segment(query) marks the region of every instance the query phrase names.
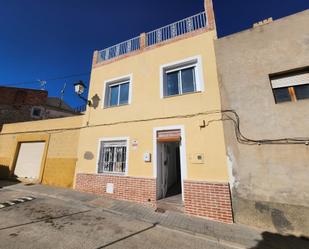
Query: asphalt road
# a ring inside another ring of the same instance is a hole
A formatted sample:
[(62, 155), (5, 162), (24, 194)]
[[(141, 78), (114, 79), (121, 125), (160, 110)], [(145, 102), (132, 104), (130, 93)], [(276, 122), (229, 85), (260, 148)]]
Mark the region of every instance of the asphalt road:
[[(88, 248), (147, 248), (170, 249), (175, 248), (180, 249), (184, 248), (229, 249), (231, 248), (205, 238), (182, 232), (165, 228), (155, 224), (139, 221), (129, 217), (120, 215), (105, 211), (99, 208), (72, 201), (67, 201), (47, 196), (37, 196), (33, 195), (36, 199), (0, 209), (0, 248), (13, 249), (60, 248)], [(17, 198), (32, 195), (12, 190), (4, 189), (0, 189), (0, 202), (9, 201)]]

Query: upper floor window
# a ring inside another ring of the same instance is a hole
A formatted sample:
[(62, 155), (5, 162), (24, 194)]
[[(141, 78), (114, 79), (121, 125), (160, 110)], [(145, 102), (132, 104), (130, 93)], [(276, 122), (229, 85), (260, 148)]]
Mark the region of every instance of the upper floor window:
[(98, 162), (98, 173), (125, 173), (127, 168), (127, 152), (128, 154), (127, 145), (127, 140), (125, 139), (126, 140), (104, 141), (100, 141), (99, 161)]
[(124, 105), (129, 104), (130, 100), (130, 95), (131, 77), (125, 77), (123, 78), (109, 81), (105, 83), (105, 96), (104, 107), (110, 107)]
[(272, 75), (270, 77), (272, 87), (275, 100), (276, 103), (287, 102), (295, 102), (298, 100), (309, 99), (309, 66), (307, 68), (299, 70), (295, 70), (291, 72)]
[(202, 91), (203, 85), (202, 75), (201, 60), (200, 56), (194, 58), (190, 58), (183, 61), (177, 62), (170, 64), (161, 66), (161, 97), (165, 97), (184, 94), (187, 93)]

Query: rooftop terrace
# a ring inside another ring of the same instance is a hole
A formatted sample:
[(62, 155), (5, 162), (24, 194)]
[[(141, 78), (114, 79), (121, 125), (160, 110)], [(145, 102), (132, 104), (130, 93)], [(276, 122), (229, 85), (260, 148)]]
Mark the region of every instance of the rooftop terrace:
[(151, 47), (156, 45), (178, 37), (183, 36), (189, 33), (208, 28), (209, 24), (207, 16), (207, 12), (202, 12), (197, 14), (176, 22), (146, 33), (142, 33), (141, 35), (126, 41), (120, 43), (97, 52), (97, 56), (95, 56), (95, 64), (104, 62), (119, 57), (129, 54), (147, 47)]

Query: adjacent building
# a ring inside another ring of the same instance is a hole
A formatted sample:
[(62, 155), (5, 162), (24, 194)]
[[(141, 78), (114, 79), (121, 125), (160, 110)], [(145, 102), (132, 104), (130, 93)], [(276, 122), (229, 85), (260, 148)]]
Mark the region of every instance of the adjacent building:
[(230, 179), (233, 201), (233, 211), (236, 222), (252, 225), (281, 232), (290, 232), (298, 234), (309, 234), (309, 183), (308, 179), (309, 161), (309, 38), (308, 26), (309, 20), (309, 10), (271, 22), (262, 22), (254, 28), (219, 39), (215, 42), (217, 65), (220, 82), (220, 91), (223, 110), (232, 110), (236, 113), (226, 111), (224, 126), (226, 148), (231, 175)]
[(48, 91), (31, 89), (30, 89), (0, 86), (0, 131), (3, 124), (10, 123), (21, 122), (25, 121), (46, 119), (64, 117), (80, 114), (77, 112), (63, 101), (61, 99), (54, 97), (48, 97)]
[[(48, 97), (48, 92), (43, 90), (28, 89), (0, 86), (0, 128), (1, 132), (0, 143), (0, 178), (15, 177), (20, 179), (58, 186), (65, 187), (72, 187), (74, 179), (79, 130), (70, 130), (67, 132), (59, 132), (59, 129), (65, 129), (68, 127), (80, 127), (82, 118), (79, 111), (76, 111), (59, 98), (55, 97)], [(56, 133), (45, 130), (52, 130), (56, 129)]]
[(77, 158), (79, 134), (82, 123), (82, 115), (76, 116), (43, 120), (5, 124), (0, 134), (0, 179), (11, 177), (17, 178), (23, 181), (27, 181), (40, 183), (55, 186), (72, 188), (74, 183), (75, 169)]

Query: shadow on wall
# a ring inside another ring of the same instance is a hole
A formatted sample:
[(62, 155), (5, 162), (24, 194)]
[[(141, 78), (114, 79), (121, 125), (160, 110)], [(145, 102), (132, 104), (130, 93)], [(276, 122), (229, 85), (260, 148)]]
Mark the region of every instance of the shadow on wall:
[(16, 179), (16, 176), (10, 177), (10, 173), (9, 166), (5, 165), (0, 165), (0, 188), (7, 186), (8, 186), (20, 183), (20, 181)]
[(92, 100), (92, 106), (95, 110), (99, 105), (100, 99), (98, 95), (96, 94), (91, 98)]
[(300, 234), (309, 237), (309, 207), (305, 206), (282, 203), (262, 201), (252, 200), (246, 199), (238, 196), (241, 194), (236, 195), (234, 191), (233, 196), (233, 206), (235, 221), (237, 223), (243, 224), (251, 226), (256, 227), (263, 230), (280, 234), (292, 234), (297, 236)]
[(10, 175), (10, 173), (9, 166), (5, 165), (0, 165), (0, 179), (8, 179)]
[(282, 235), (274, 233), (268, 232), (263, 232), (262, 235), (263, 239), (257, 242), (259, 243), (255, 247), (249, 248), (252, 249), (309, 249), (309, 238), (301, 236), (302, 237), (298, 237), (291, 235)]

